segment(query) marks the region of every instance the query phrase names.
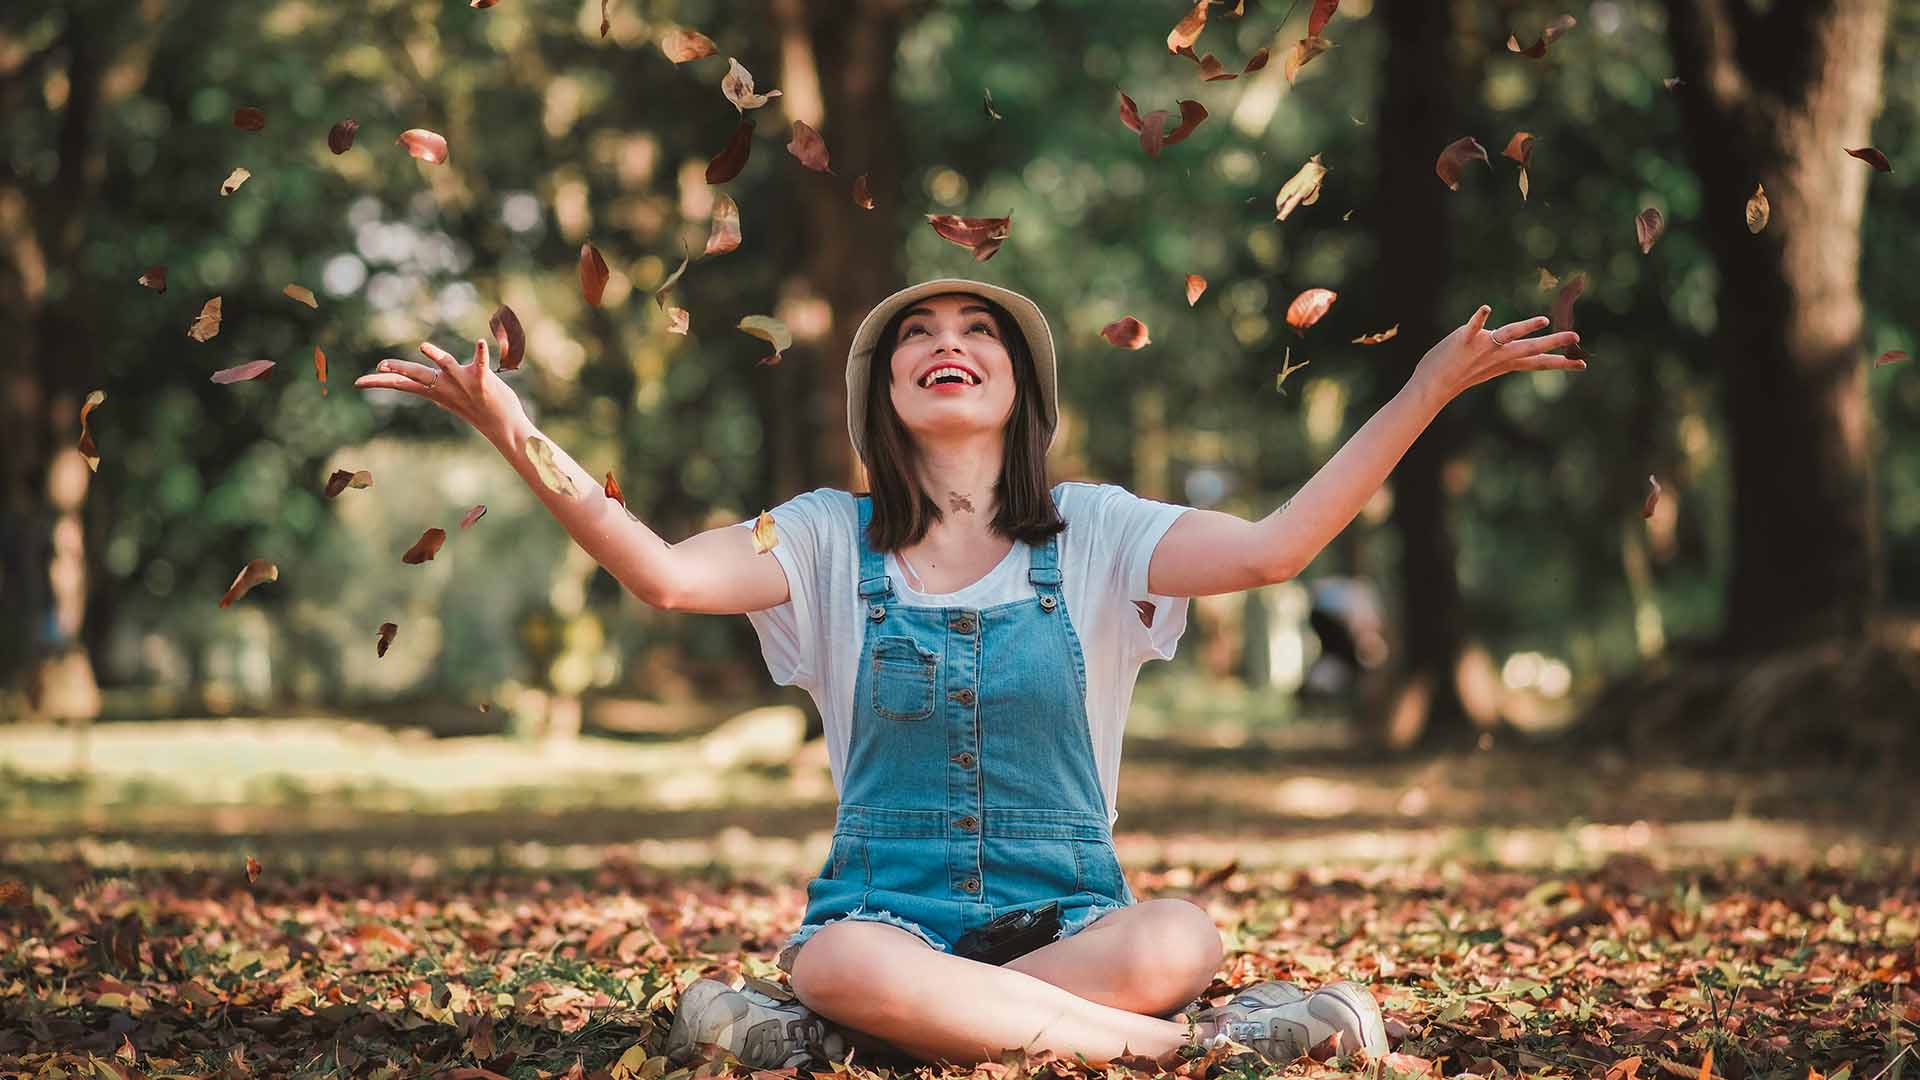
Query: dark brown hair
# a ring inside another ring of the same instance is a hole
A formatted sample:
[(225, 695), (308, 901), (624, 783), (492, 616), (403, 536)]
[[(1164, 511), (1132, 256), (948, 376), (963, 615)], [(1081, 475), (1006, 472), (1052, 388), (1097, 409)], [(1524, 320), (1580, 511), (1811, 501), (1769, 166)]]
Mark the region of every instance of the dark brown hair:
[[(997, 510), (990, 527), (997, 533), (1033, 545), (1042, 544), (1067, 527), (1051, 497), (1045, 458), (1052, 430), (1045, 420), (1042, 392), (1028, 343), (1017, 322), (1001, 305), (976, 296), (989, 309), (1015, 376), (1015, 399), (1003, 433), (1003, 460), (995, 490)], [(879, 552), (897, 551), (923, 538), (931, 524), (944, 519), (944, 513), (917, 481), (918, 447), (897, 414), (891, 399), (892, 358), (903, 323), (917, 305), (909, 304), (891, 317), (879, 335), (869, 368), (866, 401), (866, 442), (873, 511), (868, 533), (868, 544)]]

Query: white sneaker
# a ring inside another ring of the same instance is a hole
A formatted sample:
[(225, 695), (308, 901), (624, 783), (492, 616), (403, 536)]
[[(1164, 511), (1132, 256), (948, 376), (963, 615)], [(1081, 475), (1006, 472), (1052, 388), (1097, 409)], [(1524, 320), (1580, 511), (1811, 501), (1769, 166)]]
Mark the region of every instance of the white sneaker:
[(1260, 983), (1236, 995), (1229, 1003), (1195, 1017), (1196, 1022), (1213, 1021), (1218, 1025), (1218, 1033), (1201, 1044), (1211, 1048), (1230, 1040), (1253, 1049), (1269, 1061), (1282, 1065), (1302, 1055), (1338, 1033), (1338, 1053), (1344, 1055), (1363, 1048), (1370, 1056), (1380, 1057), (1389, 1051), (1383, 1018), (1369, 990), (1351, 981), (1334, 982), (1307, 994), (1291, 983), (1277, 980)]
[(664, 1051), (672, 1065), (683, 1065), (701, 1053), (701, 1044), (714, 1044), (732, 1053), (741, 1063), (757, 1068), (774, 1069), (840, 1060), (846, 1056), (847, 1041), (837, 1027), (799, 1002), (785, 986), (751, 977), (740, 991), (715, 978), (701, 978), (682, 993)]

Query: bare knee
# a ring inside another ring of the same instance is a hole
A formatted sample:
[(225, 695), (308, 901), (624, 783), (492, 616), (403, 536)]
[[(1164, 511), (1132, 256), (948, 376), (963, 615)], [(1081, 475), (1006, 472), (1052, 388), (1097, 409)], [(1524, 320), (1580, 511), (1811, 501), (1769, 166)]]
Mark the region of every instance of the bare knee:
[(1145, 936), (1148, 947), (1136, 950), (1130, 960), (1136, 985), (1151, 1002), (1149, 1006), (1153, 1011), (1185, 1004), (1204, 991), (1220, 968), (1224, 953), (1222, 937), (1208, 912), (1183, 898), (1167, 898), (1142, 902), (1155, 908), (1148, 922)]
[(895, 998), (882, 984), (899, 969), (898, 961), (888, 961), (887, 953), (903, 948), (930, 948), (907, 930), (874, 921), (848, 920), (824, 926), (804, 943), (793, 960), (789, 979), (793, 992), (807, 1007), (832, 1019), (850, 1022), (852, 1013), (868, 1014)]

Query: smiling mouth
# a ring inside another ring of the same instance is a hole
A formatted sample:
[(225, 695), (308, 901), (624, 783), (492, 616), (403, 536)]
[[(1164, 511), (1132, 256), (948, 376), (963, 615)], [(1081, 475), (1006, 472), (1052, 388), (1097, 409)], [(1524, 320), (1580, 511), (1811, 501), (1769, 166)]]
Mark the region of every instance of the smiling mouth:
[(939, 389), (943, 387), (969, 387), (977, 385), (979, 380), (962, 369), (954, 366), (933, 369), (920, 383), (922, 388), (931, 389)]

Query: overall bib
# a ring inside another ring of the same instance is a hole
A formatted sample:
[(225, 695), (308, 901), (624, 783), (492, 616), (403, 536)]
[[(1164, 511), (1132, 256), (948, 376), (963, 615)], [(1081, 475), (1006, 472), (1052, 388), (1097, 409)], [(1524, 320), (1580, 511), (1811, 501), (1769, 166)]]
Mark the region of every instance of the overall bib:
[(854, 690), (848, 759), (828, 859), (809, 885), (803, 925), (782, 946), (775, 963), (791, 974), (794, 955), (821, 926), (845, 919), (879, 920), (914, 932), (931, 947), (950, 952), (961, 934), (1013, 909), (1060, 902), (1062, 939), (1135, 900), (1116, 859), (1085, 710), (1085, 664), (1061, 588), (1057, 535), (1030, 552), (1031, 597), (982, 608), (906, 606), (898, 601), (881, 555), (867, 544), (872, 499), (858, 494), (859, 594), (867, 619)]

